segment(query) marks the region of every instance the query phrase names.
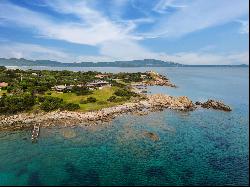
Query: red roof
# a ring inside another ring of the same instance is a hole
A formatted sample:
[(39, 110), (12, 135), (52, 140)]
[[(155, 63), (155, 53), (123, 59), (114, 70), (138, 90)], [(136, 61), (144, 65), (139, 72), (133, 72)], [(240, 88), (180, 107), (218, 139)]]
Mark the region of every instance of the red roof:
[(8, 83), (2, 82), (0, 82), (0, 87), (7, 87), (8, 85)]

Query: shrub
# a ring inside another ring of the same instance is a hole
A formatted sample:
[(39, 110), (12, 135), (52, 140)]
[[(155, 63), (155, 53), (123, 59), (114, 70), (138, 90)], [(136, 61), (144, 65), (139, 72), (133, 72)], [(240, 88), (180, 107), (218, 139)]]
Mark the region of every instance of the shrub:
[(118, 96), (125, 97), (127, 97), (136, 96), (137, 94), (133, 92), (123, 89), (120, 89), (116, 91), (115, 92), (114, 94)]
[(63, 99), (58, 98), (49, 96), (46, 96), (43, 102), (42, 102), (40, 106), (42, 110), (46, 111), (48, 111), (46, 112), (51, 111), (61, 108), (63, 104)]
[(80, 100), (80, 104), (94, 103), (98, 100), (97, 99), (93, 97), (89, 97), (85, 100), (82, 100), (84, 99)]
[(121, 97), (111, 96), (111, 97), (107, 99), (107, 101), (112, 102), (119, 102), (126, 101), (130, 99), (130, 97)]
[(5, 96), (0, 98), (0, 113), (11, 113), (11, 114), (27, 110), (29, 110), (34, 106), (35, 102), (35, 96), (31, 95), (32, 94), (24, 93), (26, 94), (19, 95)]
[(107, 101), (112, 102), (114, 102), (116, 100), (116, 96), (110, 96), (107, 100)]
[(79, 104), (71, 103), (68, 103), (64, 104), (62, 108), (66, 110), (73, 111), (79, 109), (80, 109), (80, 108)]
[(37, 99), (38, 102), (44, 102), (46, 98), (42, 96), (38, 96)]
[(87, 100), (88, 103), (93, 103), (97, 101), (97, 99), (93, 97), (88, 97)]

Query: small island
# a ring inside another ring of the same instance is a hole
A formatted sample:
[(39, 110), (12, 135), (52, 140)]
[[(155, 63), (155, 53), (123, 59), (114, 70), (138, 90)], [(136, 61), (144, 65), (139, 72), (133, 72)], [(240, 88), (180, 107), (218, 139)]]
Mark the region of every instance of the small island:
[[(160, 111), (166, 108), (184, 111), (189, 111), (193, 110), (199, 106), (199, 102), (195, 104), (186, 96), (177, 97), (160, 94), (155, 94), (147, 95), (147, 86), (166, 86), (176, 88), (176, 85), (172, 83), (168, 78), (153, 71), (130, 73), (123, 72), (117, 73), (103, 73), (95, 71), (79, 72), (67, 71), (31, 70), (9, 69), (0, 66), (0, 130), (14, 130), (31, 128), (38, 124), (43, 127), (58, 125), (69, 126), (76, 125), (88, 125), (108, 122), (120, 114), (129, 113), (140, 115), (145, 115), (149, 112), (156, 111)], [(222, 103), (214, 101), (211, 108), (217, 108), (223, 110)], [(200, 105), (204, 108), (210, 108), (208, 105)], [(231, 111), (227, 107), (225, 111)]]

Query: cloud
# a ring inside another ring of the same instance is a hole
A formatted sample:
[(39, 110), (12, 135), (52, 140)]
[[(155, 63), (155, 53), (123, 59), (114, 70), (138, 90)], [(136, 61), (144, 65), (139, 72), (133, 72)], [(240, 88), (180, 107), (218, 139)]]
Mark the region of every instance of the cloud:
[(153, 10), (159, 13), (163, 14), (167, 13), (169, 8), (179, 9), (184, 8), (187, 6), (183, 0), (161, 0), (154, 6)]
[[(139, 46), (129, 42), (119, 43), (113, 43), (107, 44), (101, 47), (100, 55), (82, 55), (70, 53), (61, 49), (41, 46), (40, 45), (25, 43), (15, 43), (7, 42), (0, 45), (0, 56), (6, 58), (23, 58), (35, 60), (39, 59), (42, 60), (54, 60), (62, 62), (101, 62), (106, 61), (110, 62), (120, 60), (148, 59), (156, 59), (166, 61), (172, 61), (184, 64), (198, 64), (202, 65), (213, 64), (249, 64), (249, 55), (248, 51), (240, 53), (218, 54), (214, 54), (207, 52), (181, 52), (172, 54), (160, 53), (156, 53), (150, 52)], [(126, 50), (134, 52), (132, 56), (129, 51), (126, 57), (126, 51), (122, 50), (125, 48), (128, 48), (132, 50)]]
[(0, 57), (3, 58), (23, 58), (33, 60), (51, 60), (69, 63), (76, 62), (83, 62), (81, 61), (88, 62), (110, 61), (119, 60), (112, 57), (111, 57), (103, 55), (97, 55), (93, 56), (89, 55), (80, 55), (72, 53), (67, 52), (61, 49), (50, 47), (45, 47), (40, 45), (27, 43), (7, 42), (3, 42), (0, 46)]
[(236, 64), (249, 64), (249, 52), (247, 51), (245, 52), (238, 53), (220, 54), (207, 53), (201, 52), (202, 53), (188, 52), (184, 52), (176, 53), (171, 55), (167, 55), (166, 57), (168, 60), (184, 64), (192, 64), (197, 65), (195, 64), (204, 65), (224, 65), (231, 64), (229, 65)]
[(68, 58), (70, 56), (61, 50), (55, 48), (51, 48), (45, 47), (39, 45), (33, 44), (20, 43), (8, 42), (4, 42), (6, 43), (1, 43), (0, 48), (0, 56), (6, 58), (19, 58), (38, 59), (46, 59), (63, 61)]
[[(118, 13), (116, 18), (109, 17), (103, 12), (96, 10), (90, 3), (98, 1), (77, 1), (54, 0), (52, 1), (43, 1), (42, 6), (54, 11), (63, 17), (57, 16), (53, 17), (43, 13), (37, 12), (3, 1), (0, 2), (0, 24), (12, 27), (29, 28), (36, 37), (46, 38), (80, 44), (94, 46), (99, 49), (99, 54), (95, 56), (78, 55), (67, 52), (61, 49), (45, 47), (40, 45), (16, 43), (0, 44), (0, 55), (4, 57), (22, 57), (30, 59), (48, 59), (66, 62), (129, 60), (151, 58), (174, 61), (186, 64), (205, 64), (248, 63), (248, 53), (222, 54), (210, 54), (211, 46), (197, 52), (182, 52), (171, 54), (166, 52), (160, 53), (153, 52), (142, 45), (139, 41), (146, 38), (165, 37), (177, 37), (185, 35), (198, 30), (226, 23), (234, 20), (248, 13), (247, 2), (243, 0), (236, 1), (232, 0), (208, 1), (199, 0), (193, 1), (160, 0), (152, 10), (160, 13), (162, 18), (150, 17), (150, 13), (145, 13), (145, 17), (130, 19), (122, 19)], [(152, 32), (136, 32), (138, 27), (145, 23), (155, 26)], [(116, 4), (117, 8), (122, 11), (128, 2), (135, 2), (128, 0), (113, 0)], [(240, 22), (244, 28), (241, 32), (247, 32), (249, 27), (247, 22)], [(170, 7), (176, 9), (169, 15), (165, 15)], [(63, 19), (68, 16), (76, 19)]]
[[(100, 55), (110, 56), (114, 55), (113, 51), (118, 51), (116, 48), (119, 48), (119, 52), (121, 58), (125, 56), (134, 56), (137, 51), (126, 50), (133, 45), (133, 49), (139, 49), (137, 52), (141, 52), (143, 51), (142, 47), (137, 44), (136, 40), (141, 39), (138, 36), (130, 34), (130, 31), (133, 30), (137, 23), (151, 21), (147, 19), (137, 19), (133, 21), (125, 21), (118, 24), (113, 22), (97, 11), (88, 6), (85, 1), (76, 1), (72, 2), (66, 1), (58, 1), (48, 1), (47, 6), (64, 15), (70, 14), (73, 15), (81, 20), (80, 22), (67, 22), (55, 20), (52, 17), (36, 12), (8, 3), (3, 3), (0, 7), (0, 18), (4, 19), (5, 23), (7, 22), (17, 24), (21, 27), (31, 28), (38, 36), (51, 39), (62, 40), (73, 43), (91, 45), (100, 48), (102, 54)], [(122, 44), (124, 50), (120, 50), (122, 46), (117, 46), (118, 43)], [(116, 54), (113, 58), (117, 56)]]
[(53, 18), (46, 15), (23, 8), (12, 4), (6, 3), (2, 3), (0, 7), (0, 18), (4, 19), (6, 23), (7, 22), (18, 24), (21, 27), (25, 27), (33, 29), (37, 32), (40, 36), (52, 39), (62, 40), (74, 43), (92, 45), (97, 45), (103, 42), (111, 40), (118, 40), (129, 39), (133, 36), (128, 35), (129, 30), (127, 28), (123, 28), (122, 25), (117, 25), (111, 22), (98, 12), (89, 8), (84, 1), (74, 1), (78, 3), (66, 3), (66, 1), (53, 1), (53, 5), (52, 3), (48, 4), (56, 10), (66, 14), (72, 14), (76, 16), (83, 21), (77, 22), (66, 22), (55, 20)]
[(138, 44), (136, 42), (127, 40), (128, 41), (113, 41), (107, 42), (100, 46), (100, 54), (104, 55), (108, 55), (113, 58), (118, 60), (119, 59), (127, 60), (140, 59), (149, 58), (153, 56), (156, 56), (155, 53), (151, 52), (148, 50), (142, 47)]
[[(224, 24), (234, 20), (242, 16), (247, 15), (249, 11), (248, 7), (249, 3), (247, 0), (219, 0), (221, 1), (213, 0), (208, 1), (200, 0), (192, 1), (186, 7), (174, 12), (173, 14), (164, 16), (161, 19), (158, 24), (156, 24), (152, 32), (157, 35), (161, 34), (167, 37), (180, 37), (187, 34), (203, 29), (215, 26)], [(172, 2), (171, 0), (166, 2)]]

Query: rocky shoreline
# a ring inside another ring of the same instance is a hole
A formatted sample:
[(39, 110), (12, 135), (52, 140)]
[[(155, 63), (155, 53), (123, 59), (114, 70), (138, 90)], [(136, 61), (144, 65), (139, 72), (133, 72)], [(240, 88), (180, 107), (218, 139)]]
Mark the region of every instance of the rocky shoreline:
[(111, 121), (115, 117), (122, 114), (129, 113), (140, 115), (144, 115), (149, 112), (162, 110), (166, 108), (185, 111), (194, 110), (195, 106), (192, 101), (185, 96), (179, 97), (174, 97), (166, 95), (160, 94), (156, 94), (147, 96), (146, 99), (134, 102), (126, 103), (122, 105), (106, 108), (97, 111), (87, 112), (81, 112), (59, 111), (55, 111), (47, 113), (42, 112), (38, 114), (31, 113), (31, 114), (26, 113), (22, 113), (14, 115), (4, 115), (0, 116), (0, 130), (18, 130), (28, 128), (32, 128), (36, 124), (40, 124), (41, 127), (46, 127), (58, 125), (64, 126), (81, 125), (85, 125), (97, 124)]
[[(145, 99), (116, 106), (102, 109), (97, 111), (87, 112), (54, 111), (47, 113), (42, 112), (37, 114), (31, 113), (22, 113), (14, 115), (4, 115), (0, 116), (0, 130), (16, 130), (29, 129), (33, 128), (33, 126), (38, 124), (42, 127), (61, 126), (76, 126), (74, 125), (82, 126), (95, 125), (104, 123), (109, 122), (114, 118), (119, 115), (128, 113), (138, 115), (145, 115), (151, 112), (157, 111), (161, 111), (164, 109), (170, 109), (184, 111), (191, 111), (197, 108), (197, 106), (201, 104), (200, 102), (193, 103), (189, 98), (185, 96), (175, 97), (167, 95), (161, 94), (156, 94), (152, 95), (148, 95)], [(227, 106), (220, 102), (210, 100), (204, 104), (205, 108), (212, 108), (222, 110), (229, 111)]]

